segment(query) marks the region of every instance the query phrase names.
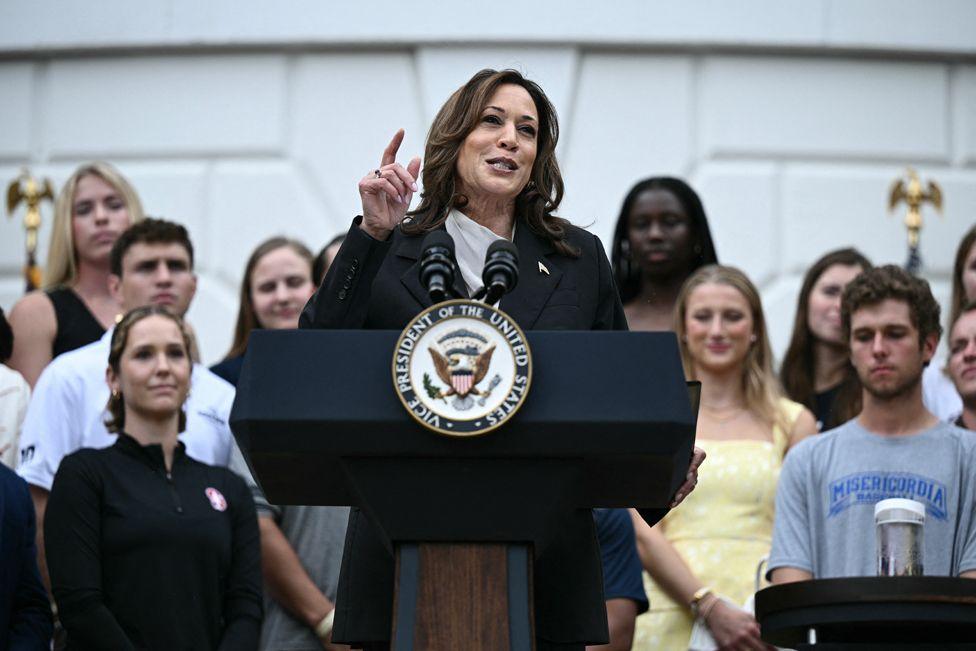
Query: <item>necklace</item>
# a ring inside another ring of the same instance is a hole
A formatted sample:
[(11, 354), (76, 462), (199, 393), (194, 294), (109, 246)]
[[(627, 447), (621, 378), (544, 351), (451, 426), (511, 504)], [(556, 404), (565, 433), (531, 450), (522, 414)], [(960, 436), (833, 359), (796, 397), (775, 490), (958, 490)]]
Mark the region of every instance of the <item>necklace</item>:
[[(709, 415), (712, 420), (721, 425), (732, 421), (741, 416), (746, 410), (744, 407), (735, 407), (716, 410), (704, 404), (701, 405), (703, 411)], [(724, 416), (720, 415), (720, 414), (728, 412), (731, 408), (731, 412)]]

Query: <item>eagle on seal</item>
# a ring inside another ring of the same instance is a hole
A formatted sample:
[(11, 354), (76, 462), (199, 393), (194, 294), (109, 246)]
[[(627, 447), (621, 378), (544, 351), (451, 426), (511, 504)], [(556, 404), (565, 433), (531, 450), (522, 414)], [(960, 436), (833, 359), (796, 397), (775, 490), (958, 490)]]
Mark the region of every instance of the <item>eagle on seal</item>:
[(482, 381), (487, 374), (495, 347), (494, 343), (480, 354), (470, 354), (474, 351), (449, 351), (446, 356), (432, 347), (428, 348), (433, 360), (434, 367), (439, 378), (450, 387), (443, 395), (447, 397), (455, 395), (463, 399), (470, 394), (481, 395), (476, 385)]

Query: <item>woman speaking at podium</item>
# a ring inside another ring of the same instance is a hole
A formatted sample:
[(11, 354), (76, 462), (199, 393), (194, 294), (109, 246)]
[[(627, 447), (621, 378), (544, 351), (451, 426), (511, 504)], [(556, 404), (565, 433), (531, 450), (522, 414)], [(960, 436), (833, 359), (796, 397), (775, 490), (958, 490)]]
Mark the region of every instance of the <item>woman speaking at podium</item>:
[[(304, 328), (401, 329), (430, 302), (404, 284), (418, 278), (422, 239), (432, 230), (445, 229), (453, 238), (462, 282), (454, 285), (459, 294), (474, 295), (481, 287), (481, 273), (488, 245), (502, 239), (513, 241), (519, 255), (519, 283), (503, 300), (501, 307), (525, 329), (603, 330), (628, 328), (603, 246), (597, 237), (554, 215), (564, 191), (555, 151), (559, 131), (555, 109), (539, 86), (514, 70), (481, 70), (449, 97), (432, 123), (426, 142), (421, 200), (418, 209), (408, 212), (422, 162), (416, 157), (404, 167), (395, 160), (404, 132), (397, 132), (383, 154), (380, 166), (360, 179), (362, 216), (356, 217), (320, 289), (306, 307), (299, 324)], [(585, 643), (607, 640), (607, 622), (602, 598), (600, 560), (590, 512), (581, 510), (562, 529), (566, 532), (534, 564), (537, 649), (581, 649)], [(350, 516), (332, 639), (368, 649), (387, 647), (391, 629), (394, 562), (370, 522), (355, 508)], [(678, 501), (690, 490), (694, 480), (679, 489)]]

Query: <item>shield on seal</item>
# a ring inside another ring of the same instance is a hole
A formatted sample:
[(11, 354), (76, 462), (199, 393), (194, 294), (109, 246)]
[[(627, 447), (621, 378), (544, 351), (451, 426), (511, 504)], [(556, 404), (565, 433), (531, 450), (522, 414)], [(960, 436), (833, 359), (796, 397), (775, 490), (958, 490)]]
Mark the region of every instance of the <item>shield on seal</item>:
[(463, 371), (455, 372), (451, 374), (451, 382), (452, 386), (459, 396), (465, 396), (470, 392), (473, 382), (473, 373), (467, 369)]

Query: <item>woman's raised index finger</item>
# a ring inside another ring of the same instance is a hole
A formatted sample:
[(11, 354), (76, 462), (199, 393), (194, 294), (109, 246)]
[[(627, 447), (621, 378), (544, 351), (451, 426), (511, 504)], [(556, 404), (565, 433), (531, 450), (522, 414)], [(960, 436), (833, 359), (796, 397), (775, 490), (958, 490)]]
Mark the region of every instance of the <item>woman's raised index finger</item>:
[(402, 128), (397, 131), (384, 151), (381, 161), (381, 167), (395, 162), (397, 153), (404, 137), (405, 132)]

